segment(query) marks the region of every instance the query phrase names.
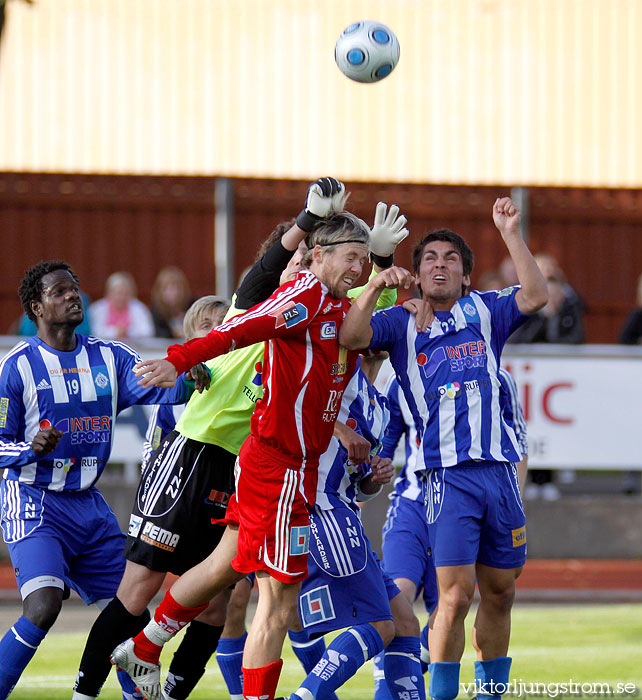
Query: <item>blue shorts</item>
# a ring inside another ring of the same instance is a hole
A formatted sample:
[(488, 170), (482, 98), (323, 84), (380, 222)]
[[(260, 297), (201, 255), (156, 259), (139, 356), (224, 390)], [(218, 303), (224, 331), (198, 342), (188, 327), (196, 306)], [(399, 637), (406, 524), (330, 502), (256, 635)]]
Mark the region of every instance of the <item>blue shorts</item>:
[(96, 487), (85, 491), (53, 492), (3, 479), (0, 489), (2, 500), (2, 531), (8, 547), (22, 599), (39, 588), (52, 586), (62, 588), (61, 582), (74, 589), (87, 604), (114, 597), (126, 566), (123, 551), (125, 536), (120, 529), (114, 514)]
[(382, 535), (382, 552), (384, 569), (393, 579), (404, 578), (411, 580), (417, 586), (417, 597), (422, 590), (426, 611), (431, 612), (436, 607), (438, 595), (436, 576), (431, 549), (425, 504), (395, 494), (388, 509)]
[(526, 540), (525, 517), (518, 483), (516, 466), (510, 463), (485, 461), (479, 462), (470, 461), (453, 467), (434, 469), (427, 471), (427, 498), (429, 533), (436, 567), (480, 563), (489, 567), (505, 569), (520, 567), (526, 562)]
[(308, 561), (308, 577), (303, 581), (299, 601), (300, 618), (305, 630), (313, 638), (331, 631), (360, 624), (392, 619), (389, 601), (401, 592), (390, 577), (385, 574), (376, 555), (373, 550), (357, 514), (347, 506), (324, 511), (317, 506), (310, 513), (310, 549)]

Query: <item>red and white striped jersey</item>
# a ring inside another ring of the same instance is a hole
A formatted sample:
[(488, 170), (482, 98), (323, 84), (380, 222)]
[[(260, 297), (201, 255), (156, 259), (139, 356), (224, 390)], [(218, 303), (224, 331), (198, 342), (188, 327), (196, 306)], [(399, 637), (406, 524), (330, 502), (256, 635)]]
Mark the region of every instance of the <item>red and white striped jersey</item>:
[(262, 378), (265, 395), (257, 404), (251, 422), (251, 432), (263, 444), (276, 451), (286, 464), (316, 466), (319, 456), (328, 448), (346, 384), (355, 370), (357, 354), (339, 346), (337, 334), (350, 305), (349, 299), (339, 300), (329, 296), (327, 287), (310, 271), (301, 271), (294, 280), (280, 287), (265, 301), (212, 330), (206, 337), (170, 347), (167, 359), (181, 372), (201, 362), (234, 349), (262, 341), (266, 343)]

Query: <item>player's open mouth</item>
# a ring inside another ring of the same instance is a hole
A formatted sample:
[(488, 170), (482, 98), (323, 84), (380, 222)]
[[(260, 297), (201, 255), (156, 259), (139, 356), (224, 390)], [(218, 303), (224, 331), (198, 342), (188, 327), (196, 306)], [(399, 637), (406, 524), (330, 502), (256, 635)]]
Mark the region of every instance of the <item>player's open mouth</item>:
[(446, 281), (446, 277), (443, 275), (434, 275), (432, 279), (437, 282), (444, 282)]
[(68, 310), (71, 312), (82, 311), (82, 306), (79, 304), (74, 304), (70, 306)]

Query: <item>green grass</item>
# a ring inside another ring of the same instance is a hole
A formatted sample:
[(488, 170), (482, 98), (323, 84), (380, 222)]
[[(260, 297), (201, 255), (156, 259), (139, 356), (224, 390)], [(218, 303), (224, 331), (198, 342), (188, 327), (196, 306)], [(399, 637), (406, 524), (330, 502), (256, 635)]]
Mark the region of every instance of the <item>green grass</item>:
[[(618, 697), (642, 697), (642, 604), (623, 604), (587, 605), (521, 605), (514, 609), (511, 651), (514, 660), (510, 678), (528, 683), (566, 683), (570, 681), (581, 683), (630, 683), (637, 687), (637, 693), (623, 694)], [(79, 657), (84, 643), (85, 633), (57, 633), (55, 626), (44, 642), (13, 693), (12, 700), (69, 700)], [(229, 698), (215, 661), (212, 660), (202, 681), (191, 697), (197, 700), (225, 700)], [(372, 698), (372, 670), (369, 662), (339, 693), (342, 700), (364, 700)], [(286, 641), (284, 649), (284, 667), (279, 691), (286, 693), (296, 688), (304, 676)], [(474, 654), (468, 641), (462, 664), (461, 682), (472, 682)], [(100, 696), (105, 700), (120, 700), (120, 696), (113, 672)], [(168, 646), (162, 657), (164, 664), (168, 664), (173, 648)], [(588, 696), (573, 694), (574, 698)], [(471, 613), (468, 625), (470, 635)]]

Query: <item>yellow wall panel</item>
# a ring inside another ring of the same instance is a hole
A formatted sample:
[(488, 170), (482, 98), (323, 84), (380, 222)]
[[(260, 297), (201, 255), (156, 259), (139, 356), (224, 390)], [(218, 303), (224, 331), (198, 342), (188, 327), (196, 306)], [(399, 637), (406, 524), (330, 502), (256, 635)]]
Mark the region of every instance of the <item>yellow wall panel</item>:
[[(637, 40), (642, 21), (642, 0), (261, 0), (38, 0), (34, 5), (8, 0), (7, 23), (0, 53), (0, 170), (242, 175), (305, 178), (329, 172), (350, 180), (462, 183), (545, 184), (639, 187), (642, 183), (642, 90), (642, 43)], [(336, 68), (333, 58), (334, 41), (345, 26), (359, 18), (379, 19), (392, 27), (401, 41), (401, 61), (392, 76), (374, 86), (350, 82)]]

